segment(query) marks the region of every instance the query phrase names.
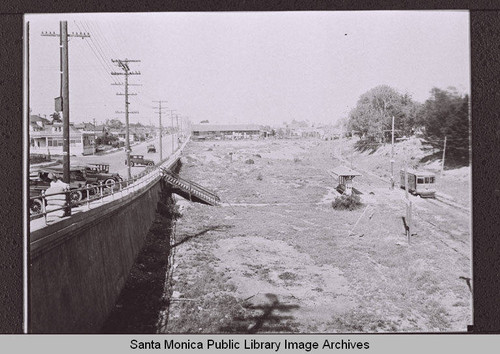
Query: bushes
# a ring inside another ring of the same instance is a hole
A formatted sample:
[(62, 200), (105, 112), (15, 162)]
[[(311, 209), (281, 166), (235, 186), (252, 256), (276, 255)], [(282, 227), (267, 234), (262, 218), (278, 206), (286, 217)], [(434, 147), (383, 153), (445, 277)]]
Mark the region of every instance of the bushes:
[(336, 198), (332, 203), (332, 208), (336, 209), (337, 210), (354, 210), (360, 208), (363, 204), (360, 198), (357, 194), (353, 193), (350, 195), (342, 195)]

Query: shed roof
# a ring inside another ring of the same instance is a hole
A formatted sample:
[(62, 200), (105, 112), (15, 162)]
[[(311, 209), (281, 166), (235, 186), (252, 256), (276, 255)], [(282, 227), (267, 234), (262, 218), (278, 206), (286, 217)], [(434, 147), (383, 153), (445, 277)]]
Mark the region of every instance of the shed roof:
[(261, 131), (261, 126), (254, 124), (227, 124), (223, 125), (223, 124), (219, 125), (215, 124), (193, 124), (191, 130), (194, 131), (204, 131), (202, 132), (211, 131)]
[(347, 167), (343, 166), (338, 166), (333, 169), (330, 171), (334, 174), (340, 176), (363, 176), (360, 173)]

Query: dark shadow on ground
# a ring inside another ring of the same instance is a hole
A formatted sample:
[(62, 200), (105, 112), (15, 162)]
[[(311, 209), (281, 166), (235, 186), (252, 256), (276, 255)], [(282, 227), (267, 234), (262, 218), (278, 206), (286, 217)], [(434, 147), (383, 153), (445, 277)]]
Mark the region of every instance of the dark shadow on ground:
[(220, 231), (233, 227), (232, 225), (216, 225), (214, 226), (210, 226), (199, 232), (193, 235), (188, 235), (184, 236), (178, 241), (171, 246), (171, 248), (177, 247), (178, 246), (190, 240), (191, 239), (201, 236), (209, 232), (210, 231)]
[(222, 333), (247, 333), (252, 334), (260, 332), (296, 332), (297, 324), (294, 320), (294, 316), (288, 314), (299, 307), (298, 305), (282, 304), (275, 294), (264, 294), (269, 303), (254, 305), (248, 303), (242, 306), (245, 309), (244, 314), (233, 317), (232, 321), (229, 325), (219, 328)]
[[(455, 169), (467, 166), (469, 166), (469, 161), (468, 156), (462, 156), (458, 157), (452, 156), (445, 156), (445, 164), (444, 169), (447, 170)], [(438, 160), (442, 160), (442, 150), (441, 152), (437, 152), (425, 156), (419, 160), (419, 163), (427, 163), (432, 162)]]
[(370, 153), (368, 154), (373, 154), (378, 148), (384, 145), (384, 144), (369, 140), (358, 140), (354, 145), (355, 150), (360, 152), (364, 152), (368, 151)]

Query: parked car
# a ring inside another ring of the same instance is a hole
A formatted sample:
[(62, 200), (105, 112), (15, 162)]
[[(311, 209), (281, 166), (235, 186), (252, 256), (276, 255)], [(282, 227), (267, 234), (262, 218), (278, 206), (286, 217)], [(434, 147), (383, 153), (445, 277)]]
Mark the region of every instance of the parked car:
[[(43, 205), (41, 196), (43, 191), (47, 190), (50, 186), (51, 180), (48, 176), (52, 173), (62, 179), (63, 175), (62, 167), (49, 167), (38, 170), (32, 171), (30, 173), (29, 180), (30, 196), (29, 203), (30, 215), (41, 213)], [(69, 183), (71, 192), (70, 195), (71, 201), (78, 202), (84, 199), (84, 193), (79, 189), (90, 185), (85, 176), (84, 172), (79, 168), (72, 168), (70, 170), (70, 183)], [(92, 194), (96, 192), (94, 188), (88, 192)]]
[[(31, 171), (29, 177), (29, 185), (30, 197), (28, 206), (30, 211), (30, 215), (41, 214), (43, 205), (41, 196), (42, 192), (49, 188), (51, 180), (48, 177), (48, 173), (40, 173), (37, 171)], [(34, 199), (34, 197), (38, 197)]]
[(93, 184), (98, 185), (102, 182), (105, 186), (109, 188), (113, 188), (117, 182), (123, 181), (123, 178), (117, 173), (109, 173), (109, 164), (87, 164), (84, 168), (86, 178), (87, 182)]
[(155, 153), (157, 152), (156, 149), (155, 145), (148, 145), (147, 150), (148, 148), (147, 152), (150, 153)]
[[(143, 155), (130, 155), (130, 166), (133, 167), (136, 165), (154, 166), (154, 161), (146, 159), (145, 160)], [(127, 164), (127, 160), (125, 160), (125, 164)]]

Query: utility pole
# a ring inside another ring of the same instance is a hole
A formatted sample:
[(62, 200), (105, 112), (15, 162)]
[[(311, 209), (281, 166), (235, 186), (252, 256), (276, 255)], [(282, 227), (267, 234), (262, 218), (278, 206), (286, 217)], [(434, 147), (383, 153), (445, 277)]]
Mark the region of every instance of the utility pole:
[[(408, 188), (409, 190), (408, 181), (408, 159), (406, 147), (405, 146), (404, 155), (404, 173), (405, 193), (406, 215), (406, 229), (408, 244), (412, 243), (411, 242), (412, 228), (412, 202), (409, 197)], [(410, 140), (409, 138), (404, 137), (396, 139), (401, 141)]]
[[(62, 101), (62, 106), (63, 118), (63, 182), (70, 184), (70, 148), (69, 117), (69, 62), (68, 37), (75, 37), (86, 38), (91, 36), (87, 33), (74, 33), (68, 34), (68, 30), (67, 21), (60, 21), (60, 31), (59, 35), (54, 32), (42, 32), (41, 36), (60, 37), (60, 71), (61, 75), (60, 94), (60, 98)], [(68, 192), (66, 195), (66, 203), (67, 207), (65, 211), (65, 216), (71, 216), (70, 195)]]
[(445, 136), (444, 143), (443, 153), (442, 160), (441, 172), (440, 176), (442, 177), (443, 176), (444, 168), (445, 158), (446, 144), (447, 140), (447, 136)]
[[(128, 179), (131, 179), (130, 152), (129, 125), (129, 114), (138, 113), (137, 111), (133, 112), (129, 112), (129, 105), (130, 103), (128, 99), (128, 95), (138, 95), (133, 93), (129, 93), (128, 90), (129, 83), (128, 82), (128, 75), (140, 75), (140, 72), (131, 72), (128, 63), (133, 62), (140, 62), (140, 60), (130, 60), (132, 59), (116, 60), (110, 60), (118, 66), (124, 71), (120, 73), (114, 72), (110, 73), (113, 75), (125, 75), (125, 94), (118, 93), (117, 95), (125, 95), (125, 108), (126, 132), (126, 154), (128, 175)], [(118, 111), (115, 113), (124, 113)]]
[(394, 189), (394, 148), (394, 116), (392, 116), (392, 136), (391, 155), (391, 189)]
[(162, 111), (162, 103), (166, 103), (168, 101), (164, 101), (160, 100), (161, 101), (154, 101), (152, 102), (157, 102), (159, 105), (159, 107), (153, 107), (159, 110), (157, 113), (159, 113), (159, 140), (160, 158), (160, 164), (163, 160), (163, 156), (162, 139), (162, 123), (161, 119)]
[(340, 136), (340, 146), (339, 150), (340, 154), (340, 158), (342, 161), (343, 147), (343, 142), (344, 136), (343, 138), (344, 131), (344, 127), (345, 126), (341, 125)]
[(96, 141), (96, 122), (94, 117), (93, 121), (94, 131), (94, 142), (93, 155), (95, 155), (96, 150), (97, 146)]
[(176, 125), (177, 139), (176, 137), (177, 143), (177, 150), (179, 147), (179, 118), (177, 114), (176, 115)]
[(171, 131), (172, 129), (171, 133), (172, 147), (172, 155), (174, 152), (174, 142), (173, 138), (174, 140), (173, 127), (173, 112), (177, 111), (175, 110), (167, 110), (170, 112), (171, 122)]

